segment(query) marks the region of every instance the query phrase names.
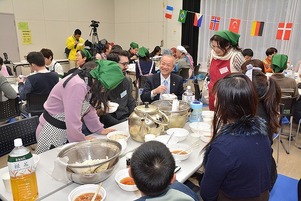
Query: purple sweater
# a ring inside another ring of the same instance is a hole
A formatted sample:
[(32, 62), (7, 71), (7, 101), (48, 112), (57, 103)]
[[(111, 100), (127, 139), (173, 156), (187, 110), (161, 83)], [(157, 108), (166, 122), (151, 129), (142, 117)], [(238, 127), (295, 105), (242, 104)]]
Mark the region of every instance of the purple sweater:
[[(47, 110), (50, 115), (60, 114), (65, 113), (65, 121), (67, 129), (67, 137), (69, 142), (77, 142), (85, 140), (85, 136), (82, 132), (82, 124), (81, 117), (84, 121), (89, 130), (94, 133), (99, 133), (103, 130), (103, 126), (100, 122), (95, 109), (91, 106), (88, 112), (82, 116), (81, 115), (82, 104), (89, 90), (89, 88), (85, 82), (77, 75), (69, 81), (65, 88), (63, 88), (63, 84), (67, 77), (63, 79), (57, 84), (55, 86), (50, 93), (48, 98), (44, 105), (45, 110)], [(38, 139), (42, 128), (46, 122), (42, 114), (39, 119), (40, 123), (36, 131), (37, 140)]]

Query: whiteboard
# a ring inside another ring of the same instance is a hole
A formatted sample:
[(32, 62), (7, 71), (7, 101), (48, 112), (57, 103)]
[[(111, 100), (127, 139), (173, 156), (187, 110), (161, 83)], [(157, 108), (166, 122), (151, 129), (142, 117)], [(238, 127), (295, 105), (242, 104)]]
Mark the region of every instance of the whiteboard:
[(8, 13), (0, 13), (0, 28), (1, 26), (0, 35), (0, 57), (4, 58), (3, 54), (5, 51), (8, 55), (8, 59), (12, 62), (16, 62), (20, 61), (19, 47), (18, 44), (17, 32), (16, 27), (14, 14)]

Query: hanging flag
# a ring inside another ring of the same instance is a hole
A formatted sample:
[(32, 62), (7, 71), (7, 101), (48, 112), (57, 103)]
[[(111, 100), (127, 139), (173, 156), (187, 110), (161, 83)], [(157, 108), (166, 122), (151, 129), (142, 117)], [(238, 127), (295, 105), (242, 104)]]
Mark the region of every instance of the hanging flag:
[(210, 30), (214, 30), (218, 31), (219, 28), (220, 18), (219, 16), (211, 16), (210, 27), (209, 28)]
[(172, 18), (173, 8), (172, 6), (167, 5), (166, 8), (165, 14), (165, 18), (171, 19)]
[(239, 31), (240, 23), (240, 19), (231, 18), (229, 26), (229, 31), (231, 31), (235, 33), (238, 33)]
[(201, 26), (203, 15), (199, 13), (195, 13), (194, 16), (194, 21), (193, 25), (199, 27)]
[(287, 23), (281, 22), (283, 23), (279, 23), (278, 28), (278, 29), (276, 37), (277, 40), (289, 40), (293, 24), (294, 23)]
[(252, 23), (251, 34), (250, 32), (251, 36), (262, 36), (264, 26), (264, 22), (258, 21), (253, 21)]
[(178, 21), (182, 23), (185, 23), (187, 14), (187, 11), (185, 10), (180, 10), (179, 14)]

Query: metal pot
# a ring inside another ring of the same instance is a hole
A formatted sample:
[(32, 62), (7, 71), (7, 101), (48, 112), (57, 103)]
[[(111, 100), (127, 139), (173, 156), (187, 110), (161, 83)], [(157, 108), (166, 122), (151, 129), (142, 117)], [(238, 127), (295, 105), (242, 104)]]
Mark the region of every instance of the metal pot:
[(150, 133), (155, 135), (157, 136), (163, 134), (164, 130), (164, 127), (168, 125), (169, 120), (167, 116), (165, 114), (158, 110), (156, 106), (145, 103), (145, 105), (143, 105), (137, 106), (129, 117), (128, 121), (129, 125), (129, 130), (131, 137), (135, 140), (139, 142), (144, 142), (144, 139), (145, 135)]
[(179, 100), (179, 107), (176, 111), (172, 111), (172, 107), (173, 101), (171, 100), (157, 100), (150, 104), (155, 106), (161, 111), (169, 118), (169, 122), (166, 128), (166, 129), (171, 128), (183, 128), (185, 124), (187, 121), (188, 116), (190, 113), (190, 107), (189, 103), (185, 102), (186, 101)]

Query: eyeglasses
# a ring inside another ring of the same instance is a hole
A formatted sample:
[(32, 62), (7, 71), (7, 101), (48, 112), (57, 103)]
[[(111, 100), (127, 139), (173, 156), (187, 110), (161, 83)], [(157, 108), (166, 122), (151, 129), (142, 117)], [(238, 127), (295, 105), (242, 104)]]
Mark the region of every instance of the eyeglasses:
[(121, 64), (125, 66), (128, 66), (129, 64), (129, 62), (122, 62), (124, 63), (118, 62)]

